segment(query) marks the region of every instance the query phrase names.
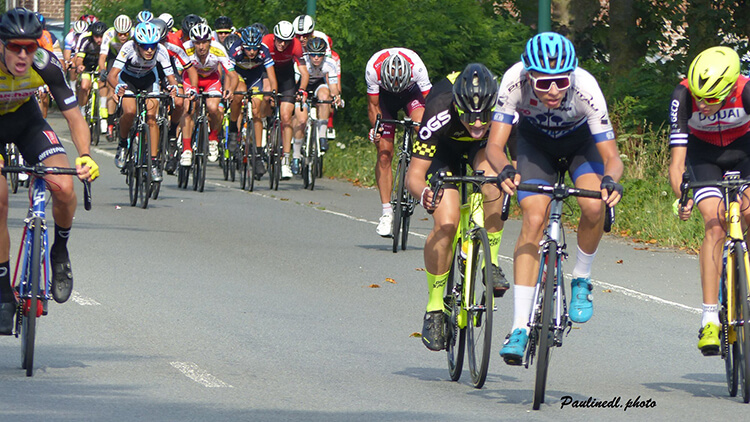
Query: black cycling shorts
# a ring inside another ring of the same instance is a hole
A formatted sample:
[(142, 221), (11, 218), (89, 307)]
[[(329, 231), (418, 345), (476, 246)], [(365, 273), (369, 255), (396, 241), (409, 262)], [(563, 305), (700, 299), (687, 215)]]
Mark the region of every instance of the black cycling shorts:
[(281, 95), (280, 102), (294, 103), (296, 98), (296, 94), (298, 87), (297, 83), (295, 80), (294, 67), (291, 65), (283, 67), (276, 67), (276, 75), (278, 86), (278, 93)]
[[(426, 179), (429, 185), (433, 176), (442, 171), (450, 172), (453, 175), (463, 175), (462, 161), (471, 165), (474, 161), (478, 152), (482, 149), (486, 147), (487, 140), (466, 141), (458, 141), (450, 139), (439, 139), (435, 153), (436, 154), (432, 157), (430, 166), (427, 172)], [(445, 183), (444, 188), (449, 189), (457, 189), (457, 185)]]
[[(687, 155), (687, 170), (692, 182), (705, 182), (721, 180), (726, 171), (739, 171), (743, 179), (750, 177), (750, 134), (746, 134), (738, 138), (727, 146), (723, 147), (710, 144), (690, 134), (688, 138)], [(694, 195), (696, 203), (708, 197), (723, 197), (719, 188), (708, 187), (695, 190)]]
[[(43, 117), (36, 101), (32, 99), (23, 104), (15, 111), (0, 116), (0, 126), (2, 130), (0, 134), (0, 144), (15, 143), (24, 159), (28, 165), (35, 165), (54, 155), (65, 154), (65, 150), (54, 131)], [(8, 160), (5, 148), (1, 152), (7, 164)]]

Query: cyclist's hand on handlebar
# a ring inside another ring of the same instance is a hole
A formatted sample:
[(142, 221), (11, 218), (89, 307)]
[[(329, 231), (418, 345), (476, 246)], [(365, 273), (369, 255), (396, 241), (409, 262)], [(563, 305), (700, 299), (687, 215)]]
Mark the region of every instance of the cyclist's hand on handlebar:
[(441, 188), (437, 193), (437, 197), (433, 189), (427, 186), (425, 186), (422, 191), (420, 198), (420, 204), (429, 212), (434, 211), (439, 204), (442, 194), (443, 190)]
[(614, 181), (612, 177), (606, 174), (602, 179), (601, 183), (600, 188), (602, 192), (602, 199), (606, 202), (608, 206), (613, 207), (619, 202), (622, 196), (623, 192), (623, 186), (620, 184)]
[(513, 193), (516, 189), (516, 187), (520, 181), (520, 175), (512, 164), (507, 164), (503, 169), (497, 176), (499, 185), (504, 192), (509, 195), (513, 195)]
[(687, 221), (691, 215), (694, 202), (692, 198), (689, 198), (685, 206), (680, 206), (680, 200), (678, 197), (673, 204), (673, 211), (674, 215), (678, 217), (683, 221)]
[(78, 175), (79, 179), (84, 180), (93, 181), (99, 177), (99, 167), (93, 159), (87, 154), (86, 154), (76, 158), (76, 168)]
[(297, 91), (296, 97), (297, 101), (302, 103), (306, 102), (308, 95), (307, 91), (302, 89), (301, 89)]
[(383, 134), (384, 130), (382, 123), (376, 133), (375, 128), (371, 128), (368, 135), (369, 140), (374, 143), (378, 143), (380, 140)]

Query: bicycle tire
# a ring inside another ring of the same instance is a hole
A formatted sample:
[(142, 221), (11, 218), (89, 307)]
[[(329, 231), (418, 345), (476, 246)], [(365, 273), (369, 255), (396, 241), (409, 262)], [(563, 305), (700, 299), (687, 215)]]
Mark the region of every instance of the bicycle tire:
[[(157, 155), (158, 159), (157, 161), (160, 173), (163, 175), (165, 171), (166, 163), (169, 159), (169, 145), (168, 130), (169, 120), (165, 116), (164, 124), (160, 125), (159, 132), (159, 147)], [(161, 182), (154, 182), (152, 186), (152, 199), (156, 200), (159, 197)]]
[(33, 376), (34, 353), (35, 347), (36, 324), (38, 309), (38, 292), (41, 280), (41, 254), (42, 222), (40, 218), (36, 217), (32, 221), (33, 228), (32, 233), (32, 243), (31, 250), (28, 251), (31, 257), (27, 281), (31, 296), (27, 314), (23, 315), (22, 326), (22, 368), (26, 370), (26, 376), (29, 377)]
[(742, 318), (743, 324), (737, 331), (737, 341), (739, 348), (739, 371), (742, 379), (741, 390), (744, 403), (750, 403), (750, 304), (748, 300), (748, 271), (745, 251), (743, 242), (736, 242), (734, 246), (737, 270), (737, 277), (736, 279), (738, 296), (736, 296), (737, 318)]
[(404, 208), (403, 200), (405, 193), (405, 188), (404, 184), (407, 164), (405, 156), (401, 156), (399, 160), (391, 194), (391, 201), (394, 211), (394, 216), (392, 224), (392, 249), (393, 253), (397, 253), (399, 243), (401, 226)]
[(256, 178), (256, 171), (257, 173), (256, 165), (259, 155), (259, 151), (255, 143), (255, 139), (252, 139), (251, 143), (245, 147), (251, 152), (248, 154), (246, 154), (247, 158), (246, 163), (244, 163), (246, 166), (247, 190), (252, 192), (254, 189), (254, 185)]
[[(725, 362), (725, 366), (727, 386), (730, 397), (736, 397), (738, 390), (739, 362), (739, 346), (736, 340), (735, 327), (730, 325), (727, 314), (726, 267), (720, 283), (721, 293), (721, 307), (719, 313), (719, 317), (722, 328), (721, 331), (721, 355)], [(734, 337), (734, 341), (729, 342), (730, 337)]]
[[(410, 218), (413, 212), (409, 210), (413, 208), (411, 206), (407, 206), (402, 213), (402, 217), (403, 221), (402, 220), (401, 237), (401, 249), (406, 251), (407, 247), (408, 237), (410, 225)], [(407, 203), (410, 197), (407, 191), (407, 193), (408, 196)]]
[(275, 149), (275, 136), (277, 121), (273, 121), (269, 127), (267, 133), (267, 140), (266, 144), (267, 152), (268, 163), (269, 183), (269, 189), (273, 190), (274, 186), (274, 182), (276, 173), (281, 170), (276, 168)]
[(140, 134), (135, 130), (131, 139), (130, 147), (126, 161), (126, 182), (129, 186), (130, 204), (132, 206), (136, 206), (138, 199), (138, 194), (140, 182), (138, 175), (139, 174), (136, 161)]
[(92, 87), (92, 97), (90, 102), (92, 105), (92, 131), (91, 135), (92, 137), (91, 142), (94, 146), (98, 146), (100, 139), (101, 129), (100, 127), (101, 121), (98, 102), (99, 102), (98, 94), (95, 94), (96, 91), (94, 87)]
[(535, 329), (539, 331), (537, 335), (538, 343), (536, 361), (536, 373), (533, 406), (533, 410), (538, 410), (544, 401), (549, 361), (551, 350), (553, 346), (552, 323), (553, 311), (554, 307), (552, 302), (554, 297), (555, 286), (558, 269), (557, 266), (557, 242), (551, 241), (548, 245), (548, 251), (541, 258), (540, 265), (546, 265), (546, 274), (543, 289), (543, 297), (540, 326)]
[(273, 156), (272, 154), (273, 165), (275, 169), (273, 177), (271, 182), (273, 190), (278, 190), (279, 184), (281, 177), (281, 172), (283, 151), (282, 138), (281, 140), (282, 132), (279, 121), (277, 119), (274, 123), (272, 130), (272, 136)]
[(203, 154), (199, 154), (197, 162), (201, 163), (200, 164), (199, 170), (198, 185), (198, 192), (204, 192), (205, 183), (206, 177), (206, 170), (208, 154), (208, 146), (209, 142), (208, 135), (208, 121), (205, 119), (201, 126), (201, 131), (200, 135), (203, 141), (200, 150)]
[(188, 182), (190, 170), (190, 166), (183, 166), (178, 164), (178, 188), (185, 189), (187, 189)]
[(139, 188), (140, 204), (142, 209), (146, 209), (151, 195), (152, 173), (152, 165), (150, 145), (150, 135), (149, 128), (145, 123), (140, 127), (141, 135), (141, 143), (139, 151), (139, 162), (138, 171), (140, 175), (140, 184)]
[[(9, 165), (15, 167), (19, 165), (19, 153), (17, 148), (15, 144), (9, 144), (8, 147), (11, 151), (8, 151)], [(7, 175), (9, 179), (10, 183), (11, 190), (13, 194), (17, 193), (19, 185), (19, 173), (14, 172)]]
[(318, 157), (317, 172), (316, 178), (322, 178), (323, 176), (323, 167), (324, 159), (323, 161), (324, 155), (323, 157), (322, 155)]
[(491, 350), (493, 312), (492, 265), (489, 241), (486, 230), (481, 227), (472, 233), (473, 250), (470, 255), (472, 272), (471, 289), (467, 292), (469, 309), (467, 309), (467, 333), (466, 338), (469, 368), (474, 388), (481, 388), (486, 380)]
[(224, 142), (219, 142), (219, 153), (218, 155), (219, 165), (222, 170), (222, 173), (225, 181), (229, 181), (229, 163), (228, 150), (223, 143)]
[(450, 273), (446, 283), (444, 294), (444, 305), (446, 312), (445, 326), (447, 359), (449, 374), (452, 381), (459, 381), (462, 372), (466, 340), (466, 328), (459, 328), (458, 319), (462, 311), (460, 294), (457, 295), (454, 291), (461, 292), (461, 288), (463, 284), (462, 277), (463, 271), (461, 263), (463, 259), (460, 255), (461, 242), (457, 242), (453, 257), (453, 261)]

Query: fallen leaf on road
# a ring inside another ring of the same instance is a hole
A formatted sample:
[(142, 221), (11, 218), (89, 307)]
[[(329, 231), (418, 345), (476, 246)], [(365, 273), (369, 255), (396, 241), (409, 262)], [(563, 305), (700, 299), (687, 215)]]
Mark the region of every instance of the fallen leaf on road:
[(317, 205), (321, 204), (319, 202), (309, 201), (309, 203), (307, 204), (313, 205)]
[(421, 221), (427, 221), (430, 219), (428, 218), (422, 218)]
[(426, 271), (425, 268), (415, 268), (415, 271), (425, 272)]
[(621, 260), (616, 261), (617, 264), (622, 264), (623, 262), (622, 258)]
[(289, 201), (289, 198), (280, 198), (280, 201)]
[(350, 194), (346, 193), (344, 193), (344, 196), (352, 196)]
[(655, 239), (651, 239), (647, 242), (651, 244), (656, 244), (657, 242), (657, 240)]
[(612, 290), (610, 289), (606, 289), (604, 290), (603, 291), (603, 292), (608, 293), (612, 293)]
[(410, 337), (414, 337), (421, 338), (421, 333), (415, 332), (413, 332), (410, 336)]
[(648, 247), (634, 247), (634, 250), (647, 250), (650, 248)]
[(372, 284), (367, 287), (371, 288), (380, 288), (380, 285), (376, 284)]
[(397, 284), (394, 279), (390, 278), (386, 278), (385, 281), (393, 284)]

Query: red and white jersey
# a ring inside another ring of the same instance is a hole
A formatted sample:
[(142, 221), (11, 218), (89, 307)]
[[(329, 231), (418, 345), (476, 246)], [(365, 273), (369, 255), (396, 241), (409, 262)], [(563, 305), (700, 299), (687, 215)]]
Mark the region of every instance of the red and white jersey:
[(192, 63), (189, 57), (186, 52), (182, 41), (178, 35), (173, 32), (168, 32), (165, 45), (166, 46), (170, 57), (175, 58), (183, 69), (190, 67)]
[(365, 75), (367, 86), (367, 93), (370, 95), (378, 95), (382, 86), (380, 78), (380, 72), (383, 61), (390, 56), (395, 54), (399, 54), (403, 56), (411, 66), (411, 81), (406, 89), (409, 89), (415, 82), (419, 87), (425, 97), (432, 87), (427, 70), (422, 60), (414, 51), (404, 48), (388, 48), (380, 51), (374, 54), (367, 63)]
[(197, 56), (191, 39), (183, 44), (186, 52), (198, 72), (199, 77), (207, 77), (219, 70), (219, 66), (222, 66), (226, 72), (234, 71), (234, 65), (223, 45), (222, 45), (216, 41), (211, 41), (209, 51), (203, 62)]
[(304, 65), (305, 62), (302, 45), (298, 39), (294, 38), (287, 48), (282, 51), (277, 50), (274, 43), (275, 35), (271, 33), (264, 36), (261, 42), (268, 48), (275, 63), (275, 67), (278, 68), (290, 66), (294, 64), (300, 65), (300, 64)]

